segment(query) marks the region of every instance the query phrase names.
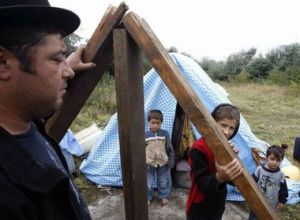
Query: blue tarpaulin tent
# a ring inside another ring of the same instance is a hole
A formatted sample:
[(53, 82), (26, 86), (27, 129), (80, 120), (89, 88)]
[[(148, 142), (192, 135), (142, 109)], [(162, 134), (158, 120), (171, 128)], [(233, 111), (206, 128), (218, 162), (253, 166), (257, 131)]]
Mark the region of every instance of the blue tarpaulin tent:
[[(80, 169), (87, 179), (99, 185), (122, 186), (122, 181), (120, 155), (119, 144), (118, 131), (117, 114), (114, 114), (105, 128), (102, 134), (91, 151), (87, 159), (82, 162)], [(181, 54), (171, 53), (171, 56), (179, 68), (181, 72), (191, 87), (196, 93), (209, 112), (211, 112), (219, 103), (230, 103), (230, 101), (225, 93), (221, 91), (197, 63), (192, 59)], [(172, 136), (172, 128), (175, 116), (176, 100), (162, 80), (156, 71), (152, 68), (144, 77), (144, 87), (145, 119), (147, 112), (151, 109), (160, 109), (164, 116), (164, 120), (162, 128), (167, 130)], [(239, 130), (237, 134), (232, 141), (239, 149), (238, 155), (250, 173), (254, 172), (256, 166), (251, 154), (251, 148), (255, 147), (265, 151), (268, 145), (267, 143), (257, 138), (252, 132), (244, 117), (241, 117), (241, 122)], [(300, 182), (288, 181), (289, 193), (290, 194), (288, 203), (295, 203), (300, 201), (298, 193), (300, 189)], [(229, 186), (227, 200), (238, 201), (243, 201), (244, 199), (235, 187)], [(282, 166), (290, 165), (289, 161), (284, 159)], [(196, 138), (200, 138), (200, 134), (193, 128)], [(145, 120), (145, 129), (148, 130), (148, 124)]]

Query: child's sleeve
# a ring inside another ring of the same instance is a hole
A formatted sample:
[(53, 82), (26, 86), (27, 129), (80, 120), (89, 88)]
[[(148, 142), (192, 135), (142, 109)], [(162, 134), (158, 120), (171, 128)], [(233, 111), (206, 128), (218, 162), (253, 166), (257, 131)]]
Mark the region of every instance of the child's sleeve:
[(254, 177), (255, 182), (258, 182), (259, 178), (259, 177), (261, 166), (258, 166), (255, 171), (252, 175), (253, 179)]
[(283, 173), (282, 176), (280, 183), (280, 187), (278, 201), (281, 203), (285, 204), (287, 201), (288, 195), (288, 191), (287, 184)]
[(165, 135), (166, 139), (167, 151), (169, 159), (169, 164), (170, 168), (173, 168), (175, 164), (175, 160), (174, 151), (170, 138), (168, 133), (167, 131)]
[(212, 195), (217, 193), (224, 187), (219, 187), (222, 185), (227, 183), (224, 183), (220, 184), (216, 177), (216, 175), (209, 172), (209, 170), (207, 162), (207, 158), (204, 153), (194, 148), (190, 151), (190, 157), (192, 162), (191, 167), (192, 174), (194, 177), (195, 182), (199, 191), (208, 194)]

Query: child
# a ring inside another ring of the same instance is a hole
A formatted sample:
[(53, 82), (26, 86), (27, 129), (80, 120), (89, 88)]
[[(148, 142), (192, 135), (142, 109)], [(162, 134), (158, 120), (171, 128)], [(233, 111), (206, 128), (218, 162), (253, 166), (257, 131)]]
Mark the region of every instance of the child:
[(148, 119), (150, 130), (146, 132), (145, 136), (146, 144), (146, 152), (147, 174), (148, 198), (148, 206), (152, 198), (153, 188), (153, 180), (157, 177), (157, 187), (159, 195), (159, 199), (161, 199), (163, 205), (167, 205), (172, 186), (170, 169), (174, 167), (174, 151), (170, 139), (168, 132), (160, 128), (163, 121), (163, 115), (161, 111), (157, 110), (151, 110), (148, 115)]
[[(192, 182), (187, 201), (186, 214), (187, 212), (187, 220), (217, 220), (222, 219), (222, 216), (225, 209), (225, 201), (227, 193), (226, 182), (233, 180), (242, 173), (242, 168), (237, 159), (235, 159), (229, 163), (223, 166), (219, 165), (215, 160), (213, 153), (206, 143), (205, 138), (202, 137), (194, 143), (189, 155), (189, 163), (191, 166), (191, 180)], [(219, 104), (212, 113), (212, 117), (216, 120), (217, 126), (222, 132), (228, 140), (234, 137), (238, 130), (240, 121), (240, 115), (237, 109), (230, 104)], [(239, 151), (230, 143), (236, 153)]]
[[(280, 210), (284, 208), (284, 204), (286, 203), (288, 195), (288, 191), (284, 173), (280, 169), (280, 165), (284, 157), (285, 151), (288, 146), (284, 144), (281, 147), (277, 145), (273, 145), (268, 148), (266, 154), (267, 159), (266, 164), (263, 164), (257, 167), (254, 174), (252, 175), (267, 200), (276, 210)], [(249, 215), (249, 220), (257, 219), (256, 218), (252, 210)]]

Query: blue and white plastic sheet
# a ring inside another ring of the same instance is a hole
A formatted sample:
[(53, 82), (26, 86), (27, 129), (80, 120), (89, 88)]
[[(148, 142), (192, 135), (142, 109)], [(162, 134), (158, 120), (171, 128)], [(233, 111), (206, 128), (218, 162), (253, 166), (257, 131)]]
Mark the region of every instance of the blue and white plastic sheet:
[[(117, 114), (114, 114), (105, 128), (102, 134), (91, 151), (88, 158), (82, 162), (80, 169), (87, 179), (99, 185), (122, 186), (121, 164), (120, 159)], [(171, 56), (177, 65), (190, 86), (196, 93), (206, 108), (210, 113), (219, 103), (230, 103), (230, 101), (225, 93), (221, 91), (197, 63), (192, 59), (184, 55), (172, 53)], [(147, 112), (151, 109), (160, 109), (165, 117), (161, 128), (167, 130), (172, 136), (172, 128), (175, 116), (176, 100), (162, 80), (156, 71), (152, 68), (144, 77), (144, 85), (145, 119), (147, 119)], [(239, 149), (239, 156), (241, 160), (250, 173), (254, 172), (256, 166), (251, 153), (251, 148), (254, 147), (265, 151), (268, 145), (267, 143), (257, 138), (252, 132), (244, 117), (242, 115), (239, 131), (232, 141)], [(287, 180), (290, 195), (288, 201), (289, 205), (300, 201), (298, 193), (300, 190), (300, 182), (295, 182)], [(244, 199), (234, 186), (228, 186), (228, 193), (227, 200), (236, 201), (243, 201)], [(289, 161), (284, 159), (282, 166), (290, 165)], [(201, 136), (194, 127), (193, 129), (197, 138)], [(145, 121), (145, 129), (149, 129), (147, 121)]]

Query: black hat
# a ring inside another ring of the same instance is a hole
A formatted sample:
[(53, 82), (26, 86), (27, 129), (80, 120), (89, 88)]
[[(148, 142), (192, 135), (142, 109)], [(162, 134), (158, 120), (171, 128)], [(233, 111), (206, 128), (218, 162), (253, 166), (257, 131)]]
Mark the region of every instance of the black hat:
[(51, 7), (48, 0), (0, 0), (0, 27), (13, 27), (18, 26), (41, 27), (45, 27), (49, 26), (57, 28), (59, 30), (63, 31), (64, 35), (69, 35), (77, 29), (80, 24), (80, 18), (76, 14), (71, 11), (64, 9), (55, 7)]

